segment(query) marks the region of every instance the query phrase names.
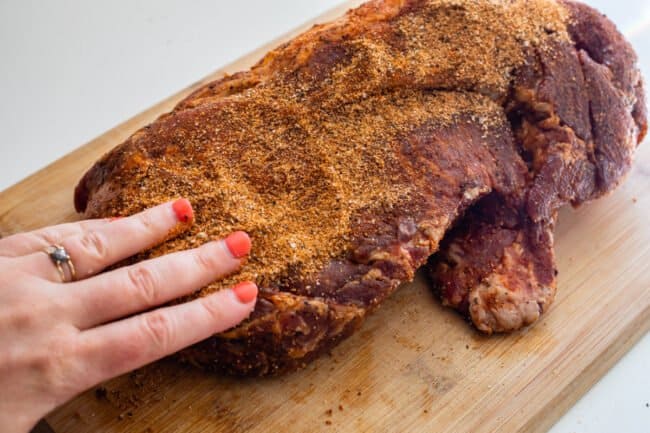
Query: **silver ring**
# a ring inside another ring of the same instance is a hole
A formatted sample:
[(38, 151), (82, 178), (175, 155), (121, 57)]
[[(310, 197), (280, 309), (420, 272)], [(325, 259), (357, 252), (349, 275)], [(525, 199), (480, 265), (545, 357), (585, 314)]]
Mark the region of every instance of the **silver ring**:
[[(52, 245), (45, 248), (44, 251), (50, 258), (53, 263), (56, 267), (58, 271), (63, 283), (76, 280), (76, 274), (74, 265), (68, 253), (64, 247), (60, 245)], [(64, 264), (67, 268), (70, 275), (70, 280), (66, 280), (66, 274), (63, 268)]]

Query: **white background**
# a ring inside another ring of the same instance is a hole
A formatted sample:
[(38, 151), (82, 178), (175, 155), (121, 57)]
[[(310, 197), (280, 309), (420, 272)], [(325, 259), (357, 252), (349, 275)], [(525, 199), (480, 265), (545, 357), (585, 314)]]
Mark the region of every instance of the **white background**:
[[(341, 0), (297, 0), (173, 1), (167, 0), (115, 1), (46, 1), (0, 0), (0, 191), (158, 101), (185, 87), (211, 72), (338, 4)], [(650, 433), (650, 369), (650, 335), (646, 335), (553, 429), (553, 433), (607, 432)], [(613, 19), (637, 48), (646, 77), (650, 77), (650, 1), (614, 1), (596, 0), (590, 2)]]

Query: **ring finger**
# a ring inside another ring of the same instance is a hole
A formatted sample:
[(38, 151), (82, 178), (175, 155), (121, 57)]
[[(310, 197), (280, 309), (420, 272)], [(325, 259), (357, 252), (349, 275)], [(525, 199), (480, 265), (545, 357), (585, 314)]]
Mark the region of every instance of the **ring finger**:
[[(64, 239), (60, 243), (68, 253), (75, 269), (76, 279), (83, 279), (96, 274), (111, 265), (158, 244), (170, 236), (187, 228), (193, 222), (193, 213), (190, 203), (184, 198), (145, 210), (135, 215), (93, 228), (80, 235)], [(48, 255), (40, 251), (29, 255), (13, 259), (16, 266), (26, 272), (54, 282), (61, 282), (61, 275)], [(70, 281), (70, 269), (65, 269), (64, 281)]]

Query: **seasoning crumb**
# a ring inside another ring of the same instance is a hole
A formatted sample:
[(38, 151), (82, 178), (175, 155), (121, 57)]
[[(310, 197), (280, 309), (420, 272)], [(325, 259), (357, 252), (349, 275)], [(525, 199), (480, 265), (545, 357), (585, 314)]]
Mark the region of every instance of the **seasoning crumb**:
[(339, 411), (343, 411), (343, 407), (340, 403), (338, 406)]
[(328, 416), (332, 416), (333, 412), (333, 410), (331, 409), (329, 409), (324, 413)]
[(95, 397), (100, 400), (106, 399), (107, 397), (107, 389), (104, 387), (99, 387), (95, 389)]
[(332, 421), (328, 420), (326, 420), (325, 423), (327, 425), (332, 425)]

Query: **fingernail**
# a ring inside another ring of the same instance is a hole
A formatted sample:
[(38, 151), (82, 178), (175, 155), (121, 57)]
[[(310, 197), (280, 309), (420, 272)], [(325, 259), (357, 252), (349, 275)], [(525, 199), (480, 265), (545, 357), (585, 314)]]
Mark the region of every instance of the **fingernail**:
[(251, 242), (250, 238), (246, 232), (241, 231), (237, 231), (229, 235), (225, 240), (227, 246), (233, 257), (237, 258), (241, 258), (245, 256), (250, 252), (251, 248)]
[(177, 200), (171, 205), (175, 213), (178, 220), (185, 223), (190, 222), (194, 217), (194, 213), (191, 204), (186, 198), (181, 198)]
[(255, 283), (248, 281), (239, 283), (233, 287), (233, 291), (239, 300), (243, 303), (248, 303), (255, 299), (257, 295), (258, 291), (257, 285)]

